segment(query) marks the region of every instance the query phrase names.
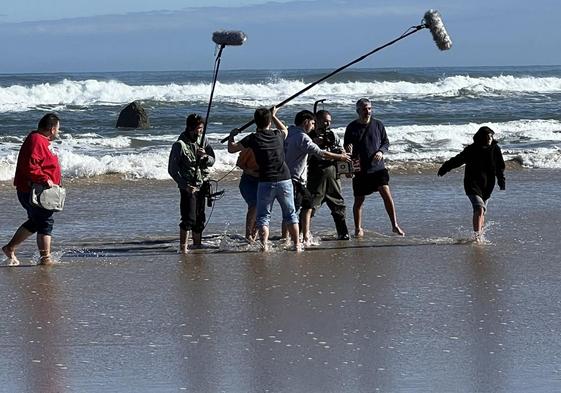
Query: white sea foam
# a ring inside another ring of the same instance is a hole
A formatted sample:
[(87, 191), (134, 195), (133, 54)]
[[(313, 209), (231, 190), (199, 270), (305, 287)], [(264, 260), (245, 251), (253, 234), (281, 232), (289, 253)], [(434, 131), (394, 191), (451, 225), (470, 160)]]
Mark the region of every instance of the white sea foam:
[[(136, 100), (150, 100), (164, 102), (207, 101), (210, 88), (209, 83), (199, 83), (156, 85), (130, 85), (117, 81), (108, 81), (88, 80), (74, 81), (66, 79), (57, 83), (46, 83), (29, 86), (15, 85), (0, 88), (0, 112), (24, 111), (36, 108), (44, 108), (54, 110), (62, 110), (70, 106), (86, 107), (93, 105), (120, 105)], [(347, 104), (354, 101), (357, 96), (367, 96), (380, 100), (394, 100), (406, 97), (440, 96), (451, 97), (468, 95), (479, 96), (496, 96), (504, 94), (543, 93), (561, 93), (561, 78), (551, 77), (517, 77), (509, 75), (490, 77), (450, 76), (431, 83), (420, 83), (403, 81), (337, 82), (324, 82), (297, 98), (292, 103), (309, 102), (319, 95), (329, 97), (332, 104)], [(278, 79), (269, 82), (255, 83), (224, 83), (218, 82), (215, 97), (216, 102), (230, 103), (251, 106), (278, 102), (307, 86), (305, 81)]]
[[(473, 123), (457, 125), (446, 124), (389, 126), (387, 130), (391, 145), (387, 159), (393, 162), (408, 162), (439, 163), (458, 153), (468, 144), (472, 142), (472, 137), (479, 127), (486, 125), (496, 131), (495, 136), (501, 146), (506, 159), (516, 159), (527, 167), (538, 168), (561, 168), (561, 120), (518, 120), (501, 123)], [(60, 159), (64, 176), (71, 177), (91, 177), (110, 174), (118, 174), (126, 178), (168, 179), (167, 166), (171, 143), (176, 140), (177, 135), (116, 136), (112, 137), (103, 136), (93, 133), (79, 135), (65, 134), (64, 138), (55, 142), (54, 147)], [(4, 141), (0, 145), (0, 181), (10, 181), (14, 176), (18, 150), (21, 145), (21, 138), (4, 137)], [(212, 170), (213, 176), (217, 177), (234, 167), (238, 155), (226, 153), (226, 145), (217, 142), (227, 134), (207, 134), (216, 152), (216, 162)], [(136, 139), (154, 143), (136, 149), (131, 142)], [(345, 128), (338, 128), (334, 130), (342, 139)]]

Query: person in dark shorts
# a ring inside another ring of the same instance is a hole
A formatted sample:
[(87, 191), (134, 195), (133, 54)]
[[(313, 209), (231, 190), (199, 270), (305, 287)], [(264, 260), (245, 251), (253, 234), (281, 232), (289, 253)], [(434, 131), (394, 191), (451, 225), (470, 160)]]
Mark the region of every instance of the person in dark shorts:
[(494, 138), (494, 131), (490, 128), (485, 126), (480, 128), (473, 137), (473, 143), (469, 145), (459, 154), (445, 162), (438, 171), (438, 176), (443, 176), (451, 170), (465, 164), (464, 187), (465, 192), (472, 204), (473, 210), (473, 229), (476, 242), (482, 240), (482, 232), (484, 225), (484, 218), (487, 208), (487, 202), (490, 197), (495, 185), (495, 177), (501, 191), (506, 189), (504, 173), (505, 165), (501, 150)]
[(356, 172), (353, 176), (353, 188), (354, 200), (353, 211), (356, 237), (362, 237), (364, 233), (362, 222), (362, 209), (366, 196), (378, 191), (383, 199), (385, 208), (390, 220), (393, 232), (404, 237), (405, 233), (398, 224), (394, 202), (389, 188), (389, 174), (384, 164), (384, 154), (388, 153), (389, 142), (384, 125), (381, 121), (372, 117), (372, 104), (367, 98), (362, 98), (356, 102), (356, 111), (359, 117), (347, 126), (344, 137), (344, 147), (352, 156)]
[(209, 186), (207, 180), (209, 169), (215, 163), (215, 154), (206, 137), (203, 141), (202, 134), (206, 120), (198, 114), (192, 114), (187, 117), (185, 130), (173, 145), (170, 153), (168, 165), (168, 172), (178, 186), (180, 193), (180, 252), (184, 254), (188, 252), (188, 234), (192, 231), (193, 245), (197, 247), (201, 246), (202, 234), (205, 224), (205, 197), (208, 192), (205, 188)]
[(38, 124), (37, 130), (30, 133), (24, 141), (19, 151), (14, 180), (14, 186), (16, 187), (18, 200), (27, 212), (28, 220), (19, 227), (9, 242), (1, 248), (8, 260), (8, 265), (13, 266), (19, 265), (19, 261), (15, 254), (17, 247), (30, 236), (37, 232), (37, 244), (40, 256), (39, 265), (52, 265), (54, 262), (51, 256), (51, 247), (53, 223), (53, 212), (30, 204), (31, 183), (41, 184), (49, 188), (55, 185), (61, 185), (62, 178), (61, 169), (58, 158), (50, 149), (51, 142), (58, 136), (60, 124), (59, 116), (51, 112), (42, 117)]

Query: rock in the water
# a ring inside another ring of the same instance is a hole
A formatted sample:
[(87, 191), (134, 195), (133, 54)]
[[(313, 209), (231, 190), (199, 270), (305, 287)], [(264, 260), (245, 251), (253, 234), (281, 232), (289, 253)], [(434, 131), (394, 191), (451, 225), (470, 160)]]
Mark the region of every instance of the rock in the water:
[(138, 101), (134, 101), (125, 107), (120, 113), (116, 126), (118, 128), (140, 128), (142, 129), (150, 127), (148, 116), (146, 111)]

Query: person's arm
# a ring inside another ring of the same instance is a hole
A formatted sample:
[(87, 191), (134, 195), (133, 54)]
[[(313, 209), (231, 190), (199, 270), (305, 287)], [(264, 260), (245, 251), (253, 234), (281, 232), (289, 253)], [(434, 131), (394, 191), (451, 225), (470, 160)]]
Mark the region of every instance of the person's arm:
[(379, 129), (380, 133), (380, 146), (374, 155), (373, 158), (374, 161), (380, 161), (383, 157), (389, 150), (389, 140), (386, 132), (385, 127), (382, 122), (378, 122)]
[(352, 155), (353, 145), (353, 141), (351, 138), (350, 124), (346, 127), (343, 139), (343, 148)]
[(505, 190), (506, 188), (505, 177), (504, 175), (505, 165), (504, 161), (500, 147), (497, 144), (496, 146), (495, 165), (497, 182), (500, 189), (501, 190)]
[(276, 116), (278, 109), (275, 105), (271, 110), (272, 112), (272, 119), (276, 129), (277, 129), (283, 133), (283, 137), (285, 140), (288, 134), (288, 129), (284, 123)]
[(28, 167), (28, 175), (31, 182), (39, 184), (46, 185), (50, 187), (54, 184), (47, 174), (43, 170), (42, 165), (48, 153), (48, 146), (45, 146), (37, 140), (35, 140), (34, 143), (30, 144), (29, 158), (27, 163)]
[(215, 162), (215, 154), (213, 149), (211, 145), (209, 144), (207, 139), (205, 137), (204, 144), (204, 153), (200, 156), (201, 158), (201, 162), (206, 168), (213, 166)]
[(168, 162), (168, 173), (177, 184), (178, 184), (179, 188), (185, 189), (189, 185), (187, 180), (181, 175), (180, 170), (180, 162), (181, 158), (182, 150), (181, 146), (179, 142), (175, 142), (172, 146)]
[(235, 128), (230, 134), (228, 138), (228, 148), (227, 148), (229, 153), (235, 153), (239, 152), (245, 148), (246, 147), (248, 147), (241, 144), (246, 141), (247, 136), (244, 138), (239, 142), (235, 142), (234, 138), (237, 133)]
[(326, 159), (334, 160), (339, 161), (351, 162), (350, 154), (348, 153), (341, 153), (341, 154), (329, 152), (330, 151), (322, 151), (322, 157)]
[(443, 176), (448, 172), (453, 169), (459, 167), (464, 164), (465, 164), (466, 160), (466, 150), (465, 148), (462, 152), (443, 163), (443, 164), (438, 171), (438, 176)]
[(339, 154), (330, 152), (322, 149), (314, 142), (312, 140), (308, 135), (305, 135), (303, 139), (304, 148), (307, 153), (314, 156), (327, 159), (339, 161), (344, 161), (351, 162), (350, 156), (346, 153)]

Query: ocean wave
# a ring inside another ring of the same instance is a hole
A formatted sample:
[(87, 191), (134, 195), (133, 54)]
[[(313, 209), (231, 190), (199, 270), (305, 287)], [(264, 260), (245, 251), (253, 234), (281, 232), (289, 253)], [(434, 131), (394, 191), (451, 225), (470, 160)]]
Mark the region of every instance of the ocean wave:
[[(60, 82), (37, 84), (29, 86), (15, 85), (0, 88), (0, 112), (14, 112), (34, 109), (61, 110), (82, 110), (86, 107), (97, 105), (121, 105), (137, 100), (163, 102), (207, 102), (210, 89), (210, 83), (198, 83), (154, 85), (131, 85), (118, 81), (81, 80), (77, 81), (65, 79)], [(469, 97), (498, 96), (508, 94), (543, 93), (561, 93), (561, 78), (553, 77), (518, 77), (507, 75), (488, 77), (474, 77), (459, 75), (442, 78), (430, 83), (403, 81), (374, 81), (324, 82), (293, 100), (293, 104), (307, 103), (314, 100), (316, 96), (328, 96), (333, 104), (348, 104), (354, 102), (357, 96), (368, 96), (378, 100), (398, 100), (402, 98), (430, 96), (455, 97)], [(277, 103), (306, 87), (307, 83), (301, 80), (277, 79), (255, 83), (234, 82), (230, 83), (218, 82), (215, 94), (216, 102), (252, 107), (269, 103)]]
[[(485, 125), (492, 128), (506, 158), (514, 160), (529, 168), (561, 168), (561, 120), (521, 120), (498, 123), (469, 123), (460, 125), (446, 124), (390, 126), (386, 129), (391, 142), (390, 151), (386, 158), (394, 165), (414, 163), (438, 164), (458, 153), (468, 144), (472, 142), (472, 137), (479, 127)], [(177, 135), (170, 135), (118, 136), (110, 137), (89, 133), (81, 135), (65, 134), (63, 138), (53, 142), (53, 148), (59, 157), (65, 177), (84, 178), (108, 175), (118, 175), (127, 179), (169, 179), (167, 168), (170, 146), (177, 139)], [(14, 176), (18, 150), (21, 145), (21, 139), (5, 136), (0, 147), (0, 181), (10, 181)], [(214, 176), (218, 176), (234, 168), (237, 155), (227, 153), (225, 144), (218, 143), (227, 133), (209, 134), (209, 139), (216, 153), (216, 162), (211, 172)], [(344, 128), (337, 128), (333, 130), (343, 139)], [(135, 140), (144, 141), (138, 145)]]

